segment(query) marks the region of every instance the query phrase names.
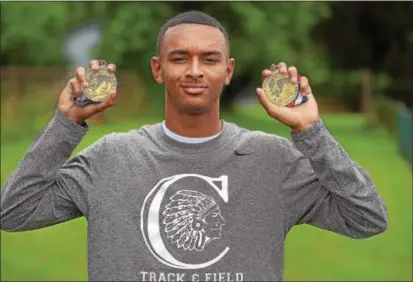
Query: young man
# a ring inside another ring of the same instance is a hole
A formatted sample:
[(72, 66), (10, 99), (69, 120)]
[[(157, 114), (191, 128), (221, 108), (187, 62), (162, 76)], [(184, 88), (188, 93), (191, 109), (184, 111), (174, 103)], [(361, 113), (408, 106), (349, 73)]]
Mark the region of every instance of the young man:
[[(299, 224), (308, 224), (356, 239), (366, 238), (383, 232), (387, 226), (387, 216), (384, 204), (367, 172), (352, 160), (330, 134), (319, 117), (317, 106), (307, 78), (301, 77), (301, 92), (309, 98), (308, 102), (293, 108), (280, 108), (269, 103), (261, 89), (257, 89), (258, 98), (268, 114), (291, 128), (292, 142), (273, 134), (247, 130), (219, 119), (219, 98), (224, 85), (230, 84), (236, 61), (230, 57), (228, 36), (223, 27), (213, 18), (200, 12), (188, 12), (177, 16), (166, 23), (160, 30), (157, 56), (152, 58), (151, 65), (156, 82), (165, 85), (165, 122), (123, 133), (113, 133), (105, 136), (69, 160), (71, 154), (88, 130), (87, 118), (115, 104), (116, 93), (112, 93), (103, 104), (77, 108), (72, 98), (72, 92), (80, 97), (80, 85), (87, 86), (84, 69), (80, 67), (61, 94), (54, 117), (33, 143), (5, 185), (1, 200), (1, 229), (11, 232), (38, 229), (83, 216), (88, 220), (89, 279), (104, 281), (278, 281), (283, 279), (283, 251), (285, 238), (292, 227)], [(297, 83), (297, 69), (280, 62), (277, 69), (289, 74), (292, 82)], [(97, 70), (97, 61), (90, 61), (91, 68)], [(272, 69), (263, 71), (263, 78), (271, 74)], [(115, 66), (110, 64), (109, 70), (115, 72)]]

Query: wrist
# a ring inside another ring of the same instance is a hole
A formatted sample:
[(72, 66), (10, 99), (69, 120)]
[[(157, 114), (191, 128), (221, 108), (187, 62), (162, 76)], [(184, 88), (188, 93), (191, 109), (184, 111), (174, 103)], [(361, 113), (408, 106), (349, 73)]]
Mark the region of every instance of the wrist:
[(64, 112), (64, 115), (74, 123), (80, 125), (84, 124), (85, 120), (77, 116), (72, 114), (69, 112)]
[(89, 127), (87, 123), (85, 122), (79, 124), (80, 120), (78, 121), (75, 117), (74, 120), (64, 112), (60, 110), (62, 109), (57, 108), (55, 112), (55, 116), (54, 117), (56, 121), (60, 124), (64, 126), (72, 132), (78, 132), (82, 134), (82, 135), (86, 133), (88, 131)]
[(302, 141), (305, 139), (307, 139), (315, 134), (317, 134), (324, 126), (323, 120), (319, 119), (317, 121), (311, 124), (309, 128), (308, 128), (304, 131), (299, 132), (295, 133), (291, 132), (291, 136), (294, 141), (297, 142)]
[(297, 134), (306, 132), (313, 124), (313, 123), (310, 124), (300, 125), (292, 127), (291, 128), (293, 134)]

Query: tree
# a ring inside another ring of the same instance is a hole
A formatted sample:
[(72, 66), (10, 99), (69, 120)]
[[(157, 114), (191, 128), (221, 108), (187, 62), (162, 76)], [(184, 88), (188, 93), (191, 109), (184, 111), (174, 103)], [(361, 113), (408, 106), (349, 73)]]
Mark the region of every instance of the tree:
[(411, 67), (413, 63), (413, 2), (336, 2), (331, 3), (332, 17), (324, 20), (314, 30), (314, 35), (320, 42), (324, 42), (324, 47), (330, 57), (330, 66), (334, 69), (341, 69), (348, 72), (368, 68), (376, 75), (383, 72), (390, 77), (393, 83), (387, 89), (386, 94), (395, 99), (401, 100), (413, 107), (413, 87), (411, 83)]
[(149, 78), (149, 58), (154, 55), (158, 31), (162, 23), (177, 13), (194, 9), (206, 12), (218, 19), (227, 29), (230, 35), (231, 47), (231, 55), (236, 58), (236, 68), (233, 80), (230, 87), (226, 88), (223, 98), (223, 106), (229, 108), (241, 90), (251, 85), (259, 86), (261, 82), (261, 71), (272, 64), (283, 60), (289, 64), (299, 66), (302, 73), (311, 74), (313, 85), (328, 80), (328, 72), (324, 66), (324, 54), (310, 36), (310, 29), (323, 19), (329, 16), (328, 3), (312, 3), (274, 2), (270, 3), (238, 2), (193, 2), (143, 3), (123, 2), (112, 7), (113, 13), (108, 20), (104, 41), (99, 52), (124, 67), (138, 69), (142, 75)]
[(136, 70), (142, 78), (150, 79), (149, 58), (154, 55), (159, 28), (169, 18), (180, 12), (195, 9), (207, 12), (218, 19), (229, 31), (231, 43), (231, 55), (236, 58), (236, 69), (231, 87), (226, 88), (224, 105), (229, 106), (240, 91), (248, 86), (259, 86), (261, 82), (261, 71), (272, 63), (283, 61), (299, 67), (301, 74), (310, 75), (313, 86), (328, 80), (329, 74), (325, 66), (325, 54), (311, 37), (310, 31), (317, 23), (329, 16), (329, 3), (295, 2), (125, 2), (112, 1), (110, 2), (58, 2), (54, 3), (44, 2), (2, 2), (1, 37), (3, 64), (40, 65), (64, 65), (65, 61), (62, 51), (63, 37), (77, 25), (89, 20), (99, 20), (103, 28), (103, 40), (95, 49), (96, 57), (103, 57), (116, 63), (119, 68)]

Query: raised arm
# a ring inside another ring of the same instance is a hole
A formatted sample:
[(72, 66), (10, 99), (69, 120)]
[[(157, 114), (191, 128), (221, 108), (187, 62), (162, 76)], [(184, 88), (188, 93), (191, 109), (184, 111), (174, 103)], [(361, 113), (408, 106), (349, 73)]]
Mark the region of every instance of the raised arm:
[[(307, 78), (298, 76), (296, 67), (287, 67), (284, 62), (276, 66), (272, 65), (270, 70), (264, 70), (262, 74), (263, 80), (271, 75), (277, 68), (280, 73), (288, 74), (289, 82), (293, 84), (300, 83), (299, 89), (305, 103), (291, 107), (277, 106), (269, 101), (262, 89), (258, 88), (257, 93), (260, 102), (270, 116), (291, 128), (292, 132), (293, 143), (286, 141), (283, 146), (283, 167), (286, 171), (282, 172), (280, 194), (284, 204), (286, 234), (293, 225), (306, 223), (354, 238), (365, 238), (383, 232), (387, 226), (387, 214), (384, 204), (367, 172), (351, 159), (335, 139), (329, 133), (319, 116), (318, 107)], [(291, 106), (298, 103), (290, 103)]]
[[(82, 86), (87, 87), (84, 68), (79, 67), (76, 73), (76, 77), (70, 80), (61, 94), (55, 115), (31, 145), (13, 173), (8, 178), (1, 192), (1, 229), (10, 232), (36, 229), (52, 225), (82, 216), (88, 216), (88, 193), (93, 185), (93, 176), (96, 169), (97, 161), (103, 150), (105, 137), (101, 139), (91, 146), (80, 153), (75, 157), (69, 160), (70, 156), (88, 130), (85, 121), (93, 115), (108, 108), (114, 104), (116, 92), (111, 93), (105, 101), (99, 104), (80, 107), (76, 105), (72, 95), (80, 96)], [(94, 71), (98, 69), (97, 61), (91, 61), (91, 66)], [(108, 66), (109, 71), (115, 71), (115, 66)]]
[(308, 224), (356, 239), (367, 238), (382, 233), (387, 227), (387, 212), (384, 204), (369, 174), (348, 155), (342, 147), (330, 134), (320, 119), (306, 133), (292, 135), (294, 144), (288, 141), (285, 142), (283, 151), (286, 171), (281, 181), (282, 185), (280, 191), (284, 206), (286, 231), (290, 230), (296, 224)]

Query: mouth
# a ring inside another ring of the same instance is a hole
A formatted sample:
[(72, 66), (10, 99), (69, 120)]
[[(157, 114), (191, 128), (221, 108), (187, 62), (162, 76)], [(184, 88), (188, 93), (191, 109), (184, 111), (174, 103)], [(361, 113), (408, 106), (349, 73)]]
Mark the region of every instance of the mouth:
[(181, 85), (181, 87), (185, 93), (192, 95), (198, 95), (203, 93), (207, 88), (207, 86), (203, 85), (185, 84), (186, 85)]
[(221, 227), (225, 224), (220, 225), (218, 227), (218, 225), (213, 227), (212, 230), (217, 231), (219, 231), (223, 228)]

